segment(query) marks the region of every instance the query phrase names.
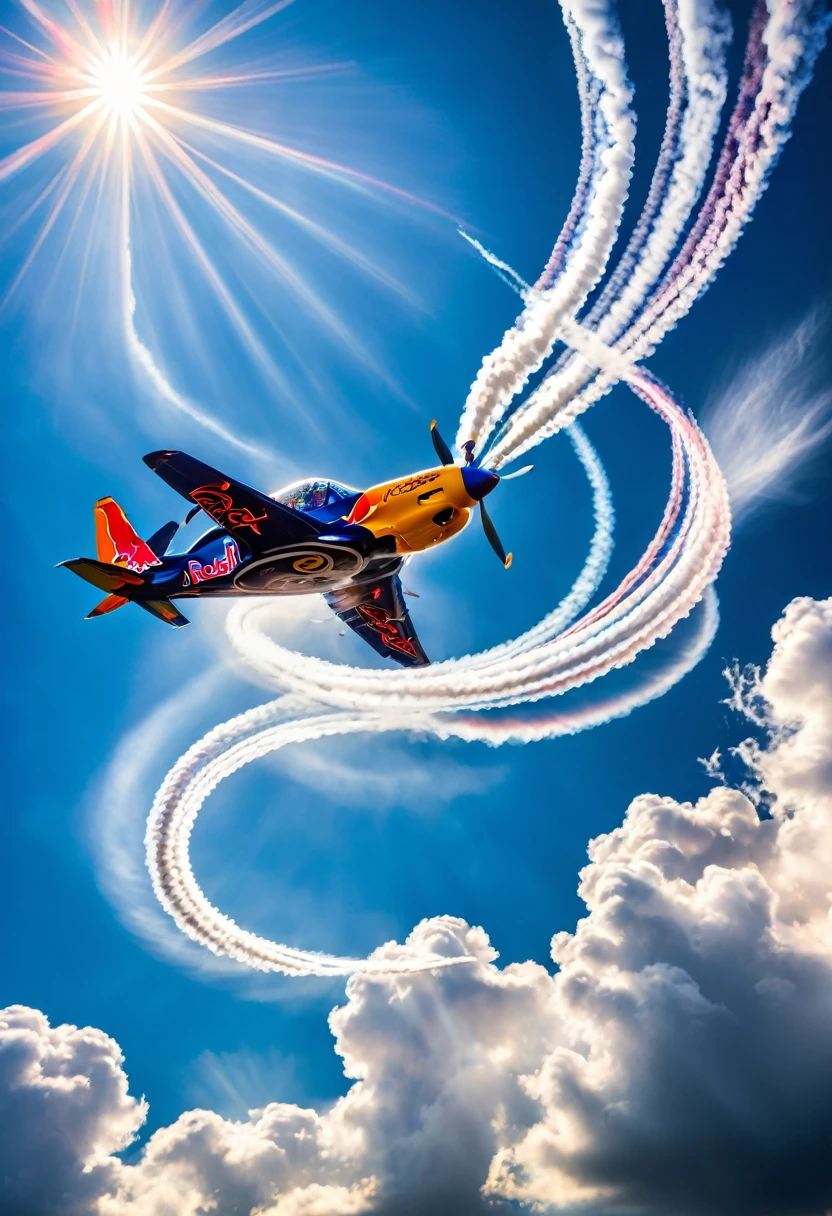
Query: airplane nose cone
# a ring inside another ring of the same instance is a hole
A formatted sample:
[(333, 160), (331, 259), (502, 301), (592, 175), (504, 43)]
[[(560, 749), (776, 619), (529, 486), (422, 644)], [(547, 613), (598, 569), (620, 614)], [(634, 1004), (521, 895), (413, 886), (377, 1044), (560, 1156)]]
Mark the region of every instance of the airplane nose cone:
[(497, 485), (500, 479), (498, 475), (488, 470), (468, 464), (461, 469), (464, 486), (469, 497), (475, 501), (480, 501)]

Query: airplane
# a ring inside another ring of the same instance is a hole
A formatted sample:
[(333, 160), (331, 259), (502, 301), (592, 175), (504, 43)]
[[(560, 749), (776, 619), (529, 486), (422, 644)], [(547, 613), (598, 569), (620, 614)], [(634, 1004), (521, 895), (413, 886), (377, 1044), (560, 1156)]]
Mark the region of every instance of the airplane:
[(475, 458), (471, 440), (463, 445), (464, 465), (457, 464), (433, 421), (430, 434), (441, 465), (359, 491), (324, 478), (298, 481), (269, 496), (178, 450), (154, 451), (143, 458), (148, 467), (193, 505), (183, 524), (202, 510), (215, 524), (184, 553), (167, 552), (181, 524), (170, 520), (145, 541), (138, 536), (119, 505), (109, 496), (95, 503), (97, 558), (78, 558), (58, 563), (108, 594), (86, 618), (97, 618), (132, 602), (176, 628), (189, 623), (172, 601), (207, 596), (322, 594), (337, 616), (380, 654), (408, 668), (429, 664), (410, 619), (398, 573), (409, 555), (432, 548), (461, 532), (477, 505), (487, 540), (506, 569), (513, 557), (505, 552), (483, 501), (500, 481), (527, 473), (532, 465), (502, 478)]

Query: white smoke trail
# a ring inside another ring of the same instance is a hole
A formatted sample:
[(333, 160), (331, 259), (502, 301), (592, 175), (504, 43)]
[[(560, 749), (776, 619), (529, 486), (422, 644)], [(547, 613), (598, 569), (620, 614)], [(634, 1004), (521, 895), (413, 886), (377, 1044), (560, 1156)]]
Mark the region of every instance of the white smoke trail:
[(464, 954), (454, 957), (416, 955), (404, 959), (399, 944), (386, 959), (383, 949), (375, 951), (373, 960), (342, 957), (292, 948), (246, 932), (207, 901), (191, 870), (188, 847), (191, 829), (206, 798), (219, 782), (246, 764), (293, 743), (347, 734), (404, 731), (496, 745), (512, 741), (529, 742), (573, 734), (626, 715), (665, 693), (697, 664), (712, 642), (718, 622), (716, 595), (709, 587), (696, 632), (672, 663), (633, 689), (594, 706), (553, 715), (536, 722), (486, 722), (424, 714), (314, 713), (302, 718), (303, 702), (284, 696), (217, 727), (191, 748), (171, 771), (155, 800), (147, 832), (148, 860), (157, 897), (179, 928), (189, 937), (219, 956), (233, 959), (257, 970), (297, 975), (337, 976), (360, 972), (374, 974), (407, 973), (444, 968), (474, 961)]
[[(707, 221), (692, 250), (670, 272), (665, 284), (614, 347), (635, 362), (645, 358), (680, 320), (713, 279), (749, 221), (788, 135), (797, 103), (823, 43), (829, 19), (817, 13), (817, 6), (809, 0), (773, 0), (772, 11), (763, 24), (761, 11), (758, 56), (752, 56), (751, 69), (760, 73), (750, 113), (744, 114), (739, 106), (726, 140), (726, 148), (736, 146), (724, 184), (720, 182), (718, 196), (705, 204)], [(583, 360), (547, 380), (529, 398), (500, 439), (489, 458), (494, 468), (517, 458), (573, 420), (608, 391), (618, 376), (604, 372), (588, 385), (598, 368)]]
[(120, 228), (120, 253), (119, 266), (122, 321), (127, 352), (139, 369), (145, 374), (160, 398), (231, 446), (251, 456), (263, 457), (265, 445), (243, 439), (178, 391), (159, 367), (150, 350), (142, 341), (136, 329), (136, 300), (133, 285), (133, 270), (131, 244), (130, 189), (130, 153), (125, 141), (122, 147), (121, 213)]
[(686, 97), (685, 61), (679, 24), (679, 6), (676, 0), (664, 0), (665, 16), (669, 53), (669, 99), (662, 142), (645, 204), (625, 250), (585, 320), (590, 325), (605, 314), (607, 308), (626, 285), (645, 242), (653, 229), (658, 209), (664, 199), (674, 162), (678, 155), (681, 123)]
[[(576, 352), (570, 367), (537, 390), (488, 455), (494, 468), (553, 433), (621, 378), (670, 428), (672, 457), (669, 498), (655, 536), (633, 569), (599, 605), (586, 608), (610, 557), (612, 510), (605, 475), (580, 429), (570, 435), (593, 487), (597, 531), (584, 570), (563, 603), (526, 634), (490, 650), (425, 668), (394, 671), (365, 670), (325, 662), (281, 647), (267, 632), (273, 610), (268, 602), (243, 603), (228, 614), (227, 631), (237, 653), (284, 696), (216, 728), (177, 762), (155, 799), (147, 829), (147, 861), (156, 894), (182, 931), (214, 952), (264, 970), (330, 975), (362, 970), (415, 971), (467, 962), (467, 958), (348, 959), (289, 948), (248, 933), (209, 904), (193, 876), (187, 851), (191, 829), (204, 800), (221, 780), (255, 758), (300, 739), (364, 731), (407, 730), (488, 742), (531, 741), (586, 728), (629, 711), (665, 690), (700, 658), (716, 630), (716, 603), (712, 586), (730, 542), (730, 515), (726, 483), (703, 433), (660, 384), (633, 364), (710, 281), (750, 216), (783, 140), (822, 33), (812, 5), (793, 0), (771, 0), (772, 12), (757, 8), (741, 97), (709, 197), (690, 237), (659, 292), (645, 303), (699, 191), (718, 106), (726, 26), (708, 0), (687, 0), (678, 13), (688, 107), (679, 129), (680, 173), (664, 172), (667, 191), (632, 260), (639, 291), (617, 290), (593, 331), (572, 320), (606, 264), (618, 224), (632, 162), (632, 124), (623, 55), (612, 10), (598, 0), (563, 1), (581, 63), (582, 113), (598, 119), (585, 214), (569, 218), (577, 237), (552, 287), (531, 289), (523, 315), (483, 366), (466, 403), (458, 434), (485, 442), (514, 394), (547, 354), (559, 330)], [(581, 688), (626, 665), (666, 636), (705, 599), (694, 637), (668, 669), (627, 693), (576, 712), (494, 714)], [(625, 313), (634, 319), (612, 348), (602, 335), (616, 332)], [(516, 286), (518, 275), (478, 247)], [(674, 36), (674, 7), (669, 5), (669, 28)]]
[(653, 352), (660, 339), (685, 315), (694, 301), (705, 291), (739, 239), (769, 181), (770, 173), (791, 133), (791, 123), (801, 93), (809, 79), (814, 62), (823, 45), (831, 17), (818, 15), (818, 6), (810, 0), (776, 0), (761, 35), (765, 54), (762, 78), (750, 116), (736, 138), (741, 147), (710, 225), (686, 266), (682, 267), (628, 335), (624, 346), (637, 360)]
[(665, 267), (678, 242), (680, 235), (701, 192), (712, 156), (714, 140), (727, 93), (726, 49), (731, 33), (730, 22), (711, 0), (684, 0), (679, 6), (679, 45), (687, 103), (681, 125), (678, 149), (662, 150), (666, 160), (660, 157), (660, 182), (669, 172), (669, 183), (665, 188), (657, 219), (650, 226), (642, 245), (622, 258), (621, 277), (612, 301), (599, 301), (598, 334), (606, 343), (615, 339), (631, 319)]
[(263, 446), (244, 439), (228, 429), (220, 422), (174, 388), (156, 362), (151, 352), (138, 336), (135, 323), (136, 302), (132, 284), (132, 258), (128, 239), (122, 246), (121, 273), (122, 277), (122, 313), (125, 339), (128, 353), (149, 380), (155, 390), (162, 399), (229, 445), (251, 456), (263, 456)]
[(457, 231), (483, 258), (496, 272), (505, 283), (525, 300), (533, 294), (534, 290), (509, 264), (501, 260), (478, 240), (461, 228)]
[(561, 0), (562, 7), (579, 32), (582, 55), (599, 91), (597, 114), (602, 132), (598, 140), (596, 162), (583, 227), (567, 265), (552, 288), (534, 296), (496, 350), (485, 358), (470, 390), (459, 425), (458, 443), (489, 434), (508, 404), (553, 349), (559, 321), (576, 314), (603, 273), (618, 232), (632, 172), (635, 124), (630, 106), (632, 94), (626, 74), (623, 46), (613, 8), (590, 0)]
[(598, 112), (600, 89), (597, 79), (592, 75), (583, 50), (581, 31), (568, 9), (562, 8), (565, 25), (570, 39), (580, 108), (581, 154), (576, 187), (568, 213), (543, 272), (536, 283), (538, 290), (549, 288), (562, 271), (571, 252), (576, 234), (584, 223), (594, 175), (597, 165), (598, 140), (595, 133), (601, 119)]
[[(675, 457), (670, 499), (655, 539), (637, 566), (608, 599), (564, 631), (564, 620), (584, 593), (573, 588), (570, 604), (521, 638), (482, 654), (421, 669), (400, 671), (367, 671), (324, 662), (285, 649), (264, 632), (273, 607), (268, 603), (241, 604), (228, 615), (228, 633), (239, 654), (277, 687), (319, 707), (302, 718), (284, 720), (284, 698), (248, 712), (212, 731), (177, 763), (157, 795), (148, 825), (147, 860), (157, 897), (184, 932), (210, 949), (260, 969), (299, 974), (340, 974), (364, 969), (366, 962), (296, 950), (249, 934), (212, 907), (202, 893), (189, 866), (188, 845), (193, 823), (206, 797), (220, 781), (250, 761), (288, 743), (325, 735), (380, 730), (416, 730), (494, 742), (529, 738), (581, 728), (580, 717), (558, 716), (547, 724), (520, 721), (476, 726), (470, 718), (457, 727), (452, 716), (466, 709), (497, 709), (575, 690), (630, 662), (670, 631), (703, 597), (721, 562), (729, 540), (729, 517), (722, 479), (701, 432), (659, 386), (640, 376), (634, 387), (673, 429)], [(398, 969), (412, 971), (465, 961), (416, 958), (395, 963)], [(648, 684), (630, 700), (656, 695)], [(383, 971), (388, 963), (377, 958), (371, 967)], [(614, 711), (608, 706), (596, 712), (607, 716)]]
[[(686, 0), (680, 7), (669, 1), (666, 10), (671, 59), (670, 100), (662, 146), (645, 207), (622, 258), (583, 324), (597, 327), (598, 338), (606, 345), (617, 338), (641, 305), (665, 267), (704, 184), (727, 87), (725, 52), (730, 36), (730, 23), (711, 0)], [(587, 342), (575, 343), (576, 332), (564, 318), (556, 335), (584, 357), (561, 365), (515, 416), (515, 429), (528, 412), (535, 417), (541, 405), (546, 412), (552, 399), (570, 400), (600, 367), (614, 374), (610, 354), (600, 347), (587, 359)], [(495, 468), (505, 463), (500, 450)], [(620, 370), (606, 385), (621, 377)]]

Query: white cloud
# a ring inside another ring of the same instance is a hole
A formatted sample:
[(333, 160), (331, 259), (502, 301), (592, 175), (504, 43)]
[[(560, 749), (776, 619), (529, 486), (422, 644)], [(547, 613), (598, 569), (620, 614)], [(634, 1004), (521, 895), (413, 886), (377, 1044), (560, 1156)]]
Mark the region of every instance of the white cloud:
[(127, 1080), (122, 1068), (123, 1057), (117, 1044), (100, 1030), (63, 1025), (52, 1029), (41, 1012), (21, 1006), (12, 1006), (0, 1011), (0, 1210), (18, 1216), (58, 1213), (62, 1216), (73, 1216), (95, 1210), (95, 1199), (114, 1185), (121, 1164), (113, 1155), (129, 1143), (145, 1119), (146, 1105), (129, 1096)]
[[(832, 1207), (832, 1037), (832, 882), (832, 601), (794, 600), (774, 630), (775, 652), (754, 691), (766, 700), (765, 739), (744, 747), (756, 781), (766, 789), (770, 816), (762, 819), (744, 793), (721, 785), (694, 805), (652, 795), (636, 798), (618, 829), (593, 841), (580, 889), (589, 910), (574, 932), (554, 935), (555, 976), (532, 962), (498, 968), (485, 932), (446, 916), (421, 923), (404, 946), (387, 944), (380, 953), (470, 951), (479, 963), (434, 974), (352, 978), (330, 1024), (352, 1088), (323, 1113), (274, 1102), (234, 1122), (210, 1111), (192, 1111), (152, 1136), (141, 1158), (131, 1166), (112, 1156), (137, 1128), (144, 1111), (128, 1094), (117, 1046), (98, 1031), (49, 1027), (40, 1013), (13, 1008), (0, 1024), (0, 1113), (11, 1134), (0, 1136), (0, 1210), (74, 1216), (235, 1216), (255, 1211), (270, 1216), (418, 1216), (526, 1210), (604, 1213), (812, 1216)], [(55, 1159), (54, 1179), (36, 1163)]]
[(832, 432), (832, 390), (821, 384), (823, 371), (818, 358), (827, 325), (820, 313), (811, 313), (786, 335), (741, 366), (729, 381), (713, 394), (704, 411), (703, 426), (727, 481), (734, 518), (741, 519), (765, 501), (789, 496), (800, 471)]

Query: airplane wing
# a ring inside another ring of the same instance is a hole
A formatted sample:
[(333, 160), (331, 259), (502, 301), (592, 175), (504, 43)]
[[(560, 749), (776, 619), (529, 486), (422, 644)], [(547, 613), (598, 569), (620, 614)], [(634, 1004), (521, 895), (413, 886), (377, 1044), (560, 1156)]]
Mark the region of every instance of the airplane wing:
[(394, 660), (404, 667), (425, 666), (430, 662), (423, 649), (412, 625), (398, 576), (394, 574), (366, 583), (356, 584), (325, 594), (325, 599), (341, 620), (366, 641), (377, 653)]
[(284, 506), (268, 496), (226, 475), (183, 452), (166, 450), (150, 453), (143, 458), (144, 462), (176, 491), (202, 509), (218, 524), (256, 550), (311, 540), (332, 525), (321, 524), (304, 513)]

